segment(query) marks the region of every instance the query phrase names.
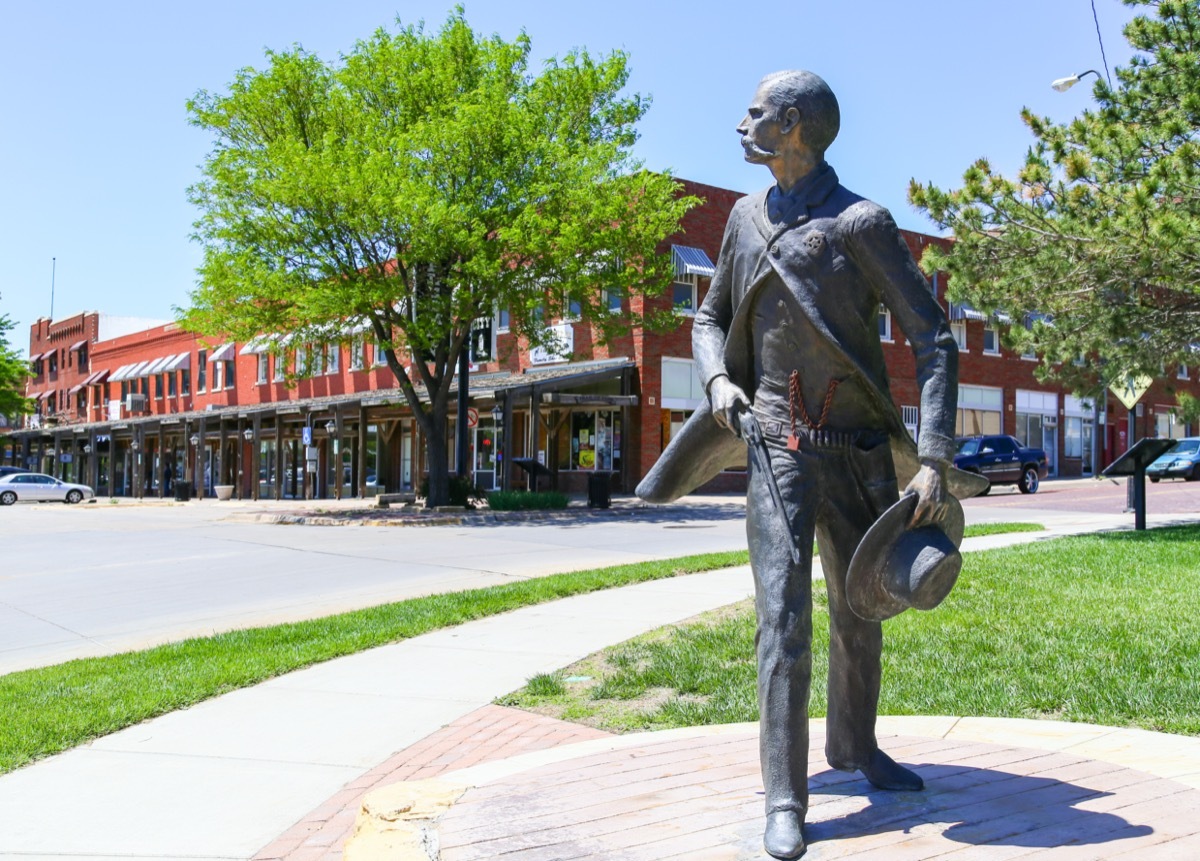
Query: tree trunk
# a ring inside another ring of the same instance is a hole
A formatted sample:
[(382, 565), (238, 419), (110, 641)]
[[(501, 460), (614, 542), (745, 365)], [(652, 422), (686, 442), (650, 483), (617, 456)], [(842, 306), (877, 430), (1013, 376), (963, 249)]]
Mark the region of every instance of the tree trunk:
[(427, 506), (432, 507), (450, 504), (450, 474), (448, 464), (447, 411), (445, 405), (439, 409), (435, 403), (426, 415), (427, 421), (420, 422), (426, 441), (426, 449), (429, 474)]

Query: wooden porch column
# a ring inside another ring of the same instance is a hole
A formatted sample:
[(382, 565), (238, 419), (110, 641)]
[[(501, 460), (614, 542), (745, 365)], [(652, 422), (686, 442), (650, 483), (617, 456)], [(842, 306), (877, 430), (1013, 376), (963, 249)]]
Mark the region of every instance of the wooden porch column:
[(276, 462), (275, 498), (277, 501), (282, 499), (282, 495), (284, 479), (283, 469), (284, 459), (283, 447), (284, 443), (284, 438), (283, 429), (284, 423), (282, 414), (276, 414), (275, 422), (276, 438), (275, 456)]
[[(343, 435), (344, 431), (342, 412), (335, 407), (334, 414), (336, 446), (332, 447), (336, 450), (336, 461), (330, 471), (335, 477), (336, 488), (335, 493), (335, 498), (341, 501), (343, 490), (343, 461), (341, 449), (344, 439)], [(331, 457), (335, 453), (331, 452)]]
[[(158, 496), (160, 499), (165, 498), (165, 489), (161, 471), (165, 445), (165, 427), (160, 423), (158, 429), (156, 444), (156, 450), (158, 463), (152, 466), (151, 481), (151, 486), (156, 479), (159, 485), (158, 490)], [(186, 422), (184, 428), (186, 435)]]
[(199, 501), (205, 498), (205, 490), (206, 478), (211, 478), (206, 473), (205, 464), (207, 452), (206, 447), (206, 419), (202, 414), (198, 421), (198, 433), (199, 438), (196, 448), (195, 485), (196, 497)]
[(259, 501), (260, 495), (261, 453), (261, 417), (257, 413), (252, 416), (252, 424), (253, 438), (250, 444), (250, 478), (251, 500)]
[(365, 406), (360, 405), (358, 413), (357, 454), (357, 472), (356, 479), (359, 498), (366, 498), (366, 464), (368, 423), (367, 418), (367, 410)]

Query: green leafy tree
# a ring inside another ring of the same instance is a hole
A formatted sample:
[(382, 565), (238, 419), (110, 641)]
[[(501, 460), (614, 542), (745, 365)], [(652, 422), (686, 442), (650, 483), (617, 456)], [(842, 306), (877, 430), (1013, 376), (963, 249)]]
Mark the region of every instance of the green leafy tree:
[(1025, 109), (1021, 115), (1035, 138), (1016, 179), (998, 175), (984, 159), (967, 169), (961, 189), (946, 191), (912, 181), (909, 199), (958, 240), (947, 254), (931, 248), (923, 265), (951, 273), (951, 293), (983, 310), (1005, 312), (1013, 322), (1006, 336), (1010, 347), (1036, 351), (1044, 360), (1041, 373), (1093, 392), (1130, 374), (1161, 375), (1164, 364), (1195, 362), (1195, 345), (1200, 343), (1200, 141), (1200, 5), (1194, 0), (1123, 0), (1128, 6), (1145, 7), (1124, 31), (1136, 54), (1128, 67), (1116, 70), (1117, 85), (1094, 84), (1095, 107), (1068, 123), (1056, 124)]
[(8, 315), (0, 315), (0, 415), (10, 419), (30, 413), (32, 409), (32, 402), (23, 395), (29, 375), (29, 364), (27, 360), (20, 357), (15, 349), (9, 344), (8, 333), (15, 327)]
[[(506, 308), (512, 329), (532, 345), (554, 344), (545, 321), (569, 313), (592, 323), (602, 341), (629, 330), (632, 320), (608, 313), (608, 297), (659, 294), (671, 280), (670, 256), (653, 253), (695, 200), (681, 196), (671, 177), (642, 171), (631, 155), (636, 123), (650, 105), (644, 97), (621, 95), (629, 75), (624, 53), (595, 59), (582, 50), (548, 62), (538, 75), (528, 71), (530, 44), (524, 33), (513, 42), (474, 33), (458, 8), (436, 35), (419, 25), (378, 31), (334, 64), (300, 49), (267, 54), (267, 69), (240, 71), (226, 93), (199, 92), (189, 103), (191, 122), (217, 139), (190, 197), (202, 212), (195, 229), (205, 254), (183, 325), (207, 335), (247, 339), (261, 333), (294, 333), (296, 340), (333, 343), (355, 327), (366, 327), (380, 344), (426, 439), (430, 471), (430, 504), (442, 504), (448, 492), (447, 421), (454, 372), (474, 321)], [(660, 325), (659, 318), (641, 318), (636, 324)]]

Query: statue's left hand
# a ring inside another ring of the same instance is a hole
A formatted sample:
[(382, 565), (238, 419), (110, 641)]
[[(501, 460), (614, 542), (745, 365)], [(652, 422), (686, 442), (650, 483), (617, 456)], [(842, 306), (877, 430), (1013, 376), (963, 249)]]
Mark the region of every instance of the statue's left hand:
[(947, 514), (948, 498), (946, 475), (946, 465), (923, 460), (923, 465), (905, 489), (905, 493), (917, 493), (918, 499), (909, 525), (913, 528), (937, 523), (943, 520)]

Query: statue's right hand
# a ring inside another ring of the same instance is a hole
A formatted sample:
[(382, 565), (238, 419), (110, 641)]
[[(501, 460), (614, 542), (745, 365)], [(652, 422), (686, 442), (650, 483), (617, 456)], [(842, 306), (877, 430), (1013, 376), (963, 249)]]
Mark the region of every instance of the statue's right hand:
[(722, 375), (713, 379), (709, 388), (709, 395), (713, 417), (718, 425), (728, 430), (736, 436), (740, 436), (740, 424), (737, 417), (741, 412), (750, 408), (749, 400), (744, 391), (726, 376)]

